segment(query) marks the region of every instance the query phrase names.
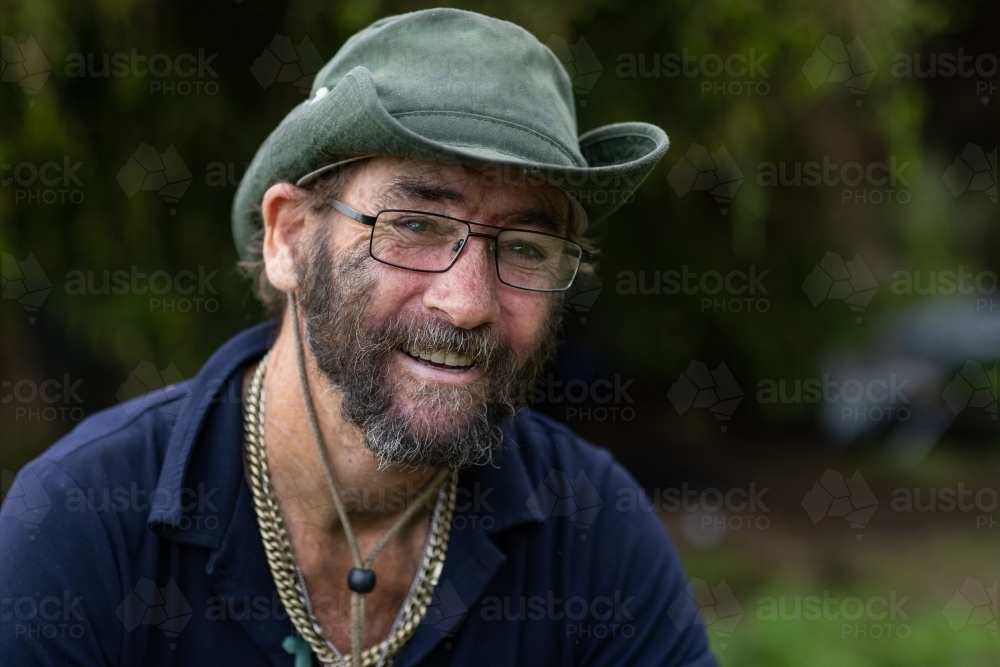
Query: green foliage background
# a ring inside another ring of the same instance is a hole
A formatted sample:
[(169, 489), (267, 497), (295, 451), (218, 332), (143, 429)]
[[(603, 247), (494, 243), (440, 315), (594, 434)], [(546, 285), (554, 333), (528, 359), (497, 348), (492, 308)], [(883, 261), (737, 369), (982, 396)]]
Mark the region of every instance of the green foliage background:
[[(967, 142), (989, 145), (996, 138), (995, 108), (980, 103), (969, 80), (945, 88), (936, 81), (892, 76), (892, 55), (951, 49), (977, 39), (984, 50), (997, 41), (985, 26), (997, 16), (988, 3), (908, 1), (894, 2), (556, 2), (470, 3), (462, 6), (519, 22), (545, 41), (552, 35), (587, 39), (604, 70), (578, 110), (580, 131), (610, 122), (641, 118), (662, 125), (672, 138), (672, 149), (637, 197), (597, 231), (605, 249), (600, 272), (606, 286), (579, 337), (599, 346), (613, 367), (653, 383), (671, 381), (690, 359), (725, 358), (736, 376), (807, 377), (831, 347), (861, 341), (872, 332), (835, 307), (813, 308), (799, 288), (803, 279), (827, 250), (849, 257), (859, 251), (883, 286), (893, 270), (964, 266), (973, 272), (998, 265), (996, 209), (985, 197), (953, 198), (940, 179), (945, 167)], [(106, 405), (119, 384), (100, 372), (119, 377), (144, 359), (191, 374), (220, 342), (261, 315), (235, 271), (228, 212), (235, 185), (209, 186), (211, 166), (223, 163), (238, 179), (260, 142), (302, 94), (288, 84), (260, 88), (249, 67), (276, 34), (310, 38), (326, 60), (346, 38), (377, 17), (420, 8), (421, 4), (392, 2), (264, 3), (42, 2), (4, 4), (4, 34), (36, 38), (53, 67), (51, 79), (31, 101), (15, 84), (0, 88), (4, 113), (0, 152), (5, 162), (79, 160), (86, 201), (78, 205), (17, 205), (12, 187), (0, 192), (0, 245), (19, 259), (32, 252), (55, 285), (35, 325), (28, 325), (12, 303), (4, 303), (3, 338), (14, 376), (33, 376), (33, 369), (71, 369), (89, 385), (88, 405)], [(702, 311), (698, 298), (619, 297), (614, 289), (618, 272), (675, 269), (685, 264), (698, 271), (766, 268), (772, 293), (767, 314), (750, 318)], [(842, 206), (838, 188), (766, 188), (755, 184), (755, 164), (820, 160), (823, 155), (835, 162), (907, 161), (912, 197), (908, 205)], [(213, 313), (150, 312), (147, 295), (67, 295), (64, 277), (72, 271), (128, 270), (134, 265), (141, 271), (218, 271), (219, 309)], [(216, 54), (217, 95), (151, 95), (151, 77), (68, 77), (65, 65), (71, 54), (196, 53)], [(763, 53), (768, 95), (710, 95), (699, 90), (706, 78), (618, 77), (623, 53), (647, 57), (684, 50), (694, 54)], [(747, 177), (725, 217), (703, 192), (676, 197), (665, 176), (693, 141), (710, 149), (725, 145)], [(844, 86), (829, 84), (814, 90), (799, 69), (826, 34), (861, 37), (880, 68), (859, 109)], [(126, 198), (113, 177), (140, 143), (175, 147), (195, 177), (174, 214), (151, 192)], [(906, 304), (882, 293), (865, 316), (869, 321)], [(773, 414), (748, 405), (746, 419), (758, 424), (807, 415)]]
[[(600, 274), (605, 287), (583, 325), (573, 324), (566, 335), (575, 350), (599, 350), (599, 361), (659, 398), (691, 359), (725, 360), (736, 377), (814, 377), (830, 350), (855, 348), (875, 334), (878, 322), (920, 301), (879, 291), (860, 325), (841, 303), (813, 307), (800, 289), (804, 278), (828, 250), (848, 258), (859, 252), (884, 288), (895, 270), (995, 270), (1000, 266), (1000, 234), (996, 206), (979, 192), (953, 198), (940, 177), (967, 142), (995, 148), (998, 134), (995, 95), (984, 103), (972, 80), (893, 76), (893, 56), (933, 52), (998, 53), (1000, 6), (993, 0), (775, 0), (647, 1), (482, 0), (455, 5), (518, 22), (545, 42), (554, 34), (574, 43), (583, 36), (604, 68), (578, 109), (580, 132), (606, 123), (642, 119), (666, 129), (673, 146), (633, 201), (595, 231), (603, 247)], [(82, 204), (19, 204), (14, 187), (0, 187), (0, 249), (20, 260), (33, 253), (54, 286), (33, 323), (13, 300), (0, 302), (0, 361), (3, 379), (79, 378), (86, 413), (117, 403), (123, 382), (142, 360), (190, 377), (222, 341), (263, 317), (246, 282), (236, 272), (228, 214), (236, 182), (209, 183), (220, 162), (238, 178), (265, 136), (304, 94), (286, 83), (261, 88), (250, 66), (276, 35), (310, 39), (326, 61), (350, 35), (380, 17), (433, 5), (406, 1), (257, 2), (2, 0), (0, 31), (20, 43), (33, 35), (53, 67), (51, 76), (36, 96), (11, 83), (0, 84), (0, 163), (81, 161)], [(831, 640), (830, 627), (752, 622), (721, 653), (724, 665), (996, 665), (995, 641), (953, 632), (934, 609), (912, 624), (919, 641), (879, 645)], [(679, 268), (725, 272), (753, 265), (769, 271), (769, 312), (754, 317), (704, 311), (698, 299), (618, 295), (618, 273)], [(911, 200), (903, 206), (842, 204), (838, 188), (760, 187), (755, 178), (758, 163), (821, 160), (825, 155), (835, 162), (907, 161)], [(71, 54), (141, 53), (212, 53), (217, 95), (151, 95), (149, 77), (71, 77), (64, 66)], [(704, 77), (619, 77), (622, 55), (697, 54), (765, 53), (768, 95), (703, 95)], [(150, 308), (149, 295), (69, 294), (66, 277), (73, 272), (131, 271), (214, 272), (215, 312), (165, 312)], [(175, 147), (194, 176), (175, 213), (153, 192), (126, 197), (114, 177), (140, 143)], [(746, 178), (725, 213), (703, 192), (677, 197), (666, 176), (692, 143), (727, 148)], [(794, 432), (794, 450), (819, 449), (814, 405), (763, 406), (747, 400), (732, 427), (750, 456), (785, 455), (770, 449), (776, 434)], [(863, 41), (880, 68), (861, 104), (839, 83), (812, 88), (800, 69), (827, 34)], [(627, 441), (648, 438), (667, 452), (680, 441), (701, 451), (700, 468), (711, 473), (735, 466), (716, 429), (656, 423), (587, 435), (621, 453)], [(15, 471), (74, 424), (63, 421), (20, 421), (3, 405), (0, 466)], [(738, 545), (715, 560), (698, 552), (688, 569), (705, 576), (750, 577), (748, 589), (797, 590), (780, 573), (752, 578)], [(958, 454), (962, 464), (997, 471), (995, 454)], [(997, 542), (991, 535), (967, 550), (986, 558)], [(671, 475), (663, 461), (648, 476)]]

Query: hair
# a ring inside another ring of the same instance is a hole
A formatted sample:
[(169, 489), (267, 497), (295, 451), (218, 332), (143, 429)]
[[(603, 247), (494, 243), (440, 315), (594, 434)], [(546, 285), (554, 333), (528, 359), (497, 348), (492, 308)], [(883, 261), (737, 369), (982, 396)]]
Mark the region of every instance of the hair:
[[(264, 308), (270, 319), (281, 320), (287, 307), (286, 294), (273, 286), (267, 278), (263, 254), (264, 224), (252, 234), (247, 246), (247, 254), (255, 259), (238, 261), (237, 266), (239, 271), (251, 281), (254, 295)], [(316, 215), (333, 215), (326, 202), (330, 199), (339, 199), (359, 169), (368, 162), (370, 158), (363, 158), (344, 163), (302, 188), (307, 193), (298, 204), (296, 213), (303, 215), (311, 212)], [(580, 203), (571, 196), (567, 195), (570, 206), (570, 217), (567, 237), (581, 246), (585, 252), (596, 258), (598, 252), (593, 240), (584, 236), (588, 225), (588, 215)], [(580, 273), (592, 274), (596, 267), (596, 261), (580, 264)], [(466, 168), (477, 169), (473, 165)]]
[[(255, 259), (240, 261), (237, 265), (239, 270), (251, 281), (255, 297), (263, 306), (268, 316), (273, 319), (281, 320), (287, 307), (287, 298), (284, 292), (273, 286), (267, 278), (263, 254), (264, 224), (252, 234), (247, 246), (247, 255)], [(339, 199), (356, 172), (369, 158), (364, 158), (346, 163), (330, 171), (303, 188), (307, 194), (298, 204), (296, 213), (305, 215), (308, 211), (321, 215), (327, 206), (326, 199)]]

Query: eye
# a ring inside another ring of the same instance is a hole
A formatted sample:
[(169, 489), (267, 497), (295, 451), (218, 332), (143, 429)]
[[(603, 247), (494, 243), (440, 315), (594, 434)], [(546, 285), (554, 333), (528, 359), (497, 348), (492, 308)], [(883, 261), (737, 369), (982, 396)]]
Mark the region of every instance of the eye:
[(504, 245), (504, 251), (512, 253), (519, 258), (528, 259), (544, 259), (546, 256), (544, 249), (537, 245), (521, 239), (515, 239)]
[(435, 226), (433, 222), (427, 218), (411, 217), (401, 219), (396, 222), (396, 226), (404, 228), (408, 231), (416, 233), (424, 233), (434, 231)]

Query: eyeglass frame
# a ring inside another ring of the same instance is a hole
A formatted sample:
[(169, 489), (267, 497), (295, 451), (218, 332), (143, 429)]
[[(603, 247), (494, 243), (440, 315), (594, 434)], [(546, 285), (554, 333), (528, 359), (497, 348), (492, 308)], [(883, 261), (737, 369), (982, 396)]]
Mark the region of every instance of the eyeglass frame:
[[(502, 284), (518, 289), (537, 292), (562, 292), (570, 289), (579, 273), (580, 264), (593, 262), (593, 254), (587, 251), (578, 243), (570, 238), (533, 230), (504, 227), (469, 221), (451, 216), (425, 211), (406, 209), (382, 209), (373, 216), (365, 214), (338, 200), (330, 198), (324, 201), (335, 210), (349, 218), (370, 227), (372, 231), (369, 240), (369, 255), (378, 262), (405, 270), (427, 273), (445, 273), (451, 269), (465, 250), (471, 237), (479, 237), (492, 240), (494, 264), (498, 279)], [(384, 213), (410, 213), (427, 215), (463, 223), (467, 226), (468, 231), (462, 246), (446, 268), (438, 270), (428, 269), (416, 269), (395, 264), (376, 257), (373, 249), (375, 225), (379, 216)], [(505, 281), (500, 274), (498, 236), (505, 231), (519, 231), (543, 235), (572, 243), (580, 249), (580, 260), (572, 277), (566, 287), (550, 289), (531, 288), (514, 285)], [(472, 225), (500, 230), (496, 234), (492, 235), (472, 231)]]

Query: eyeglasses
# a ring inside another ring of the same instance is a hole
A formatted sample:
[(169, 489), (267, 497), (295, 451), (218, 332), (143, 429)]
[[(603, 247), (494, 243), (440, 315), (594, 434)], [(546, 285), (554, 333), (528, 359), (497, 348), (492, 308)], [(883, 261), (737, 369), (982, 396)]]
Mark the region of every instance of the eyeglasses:
[[(568, 239), (545, 233), (519, 229), (503, 228), (420, 211), (406, 210), (382, 210), (374, 216), (365, 215), (338, 200), (328, 199), (327, 203), (337, 211), (358, 222), (371, 227), (370, 254), (373, 259), (398, 268), (422, 272), (441, 273), (448, 271), (456, 262), (471, 237), (481, 237), (492, 241), (498, 278), (504, 284), (521, 289), (546, 292), (567, 290), (572, 284), (582, 262), (590, 263), (593, 257), (578, 244)], [(501, 230), (494, 234), (472, 232), (471, 225)]]

